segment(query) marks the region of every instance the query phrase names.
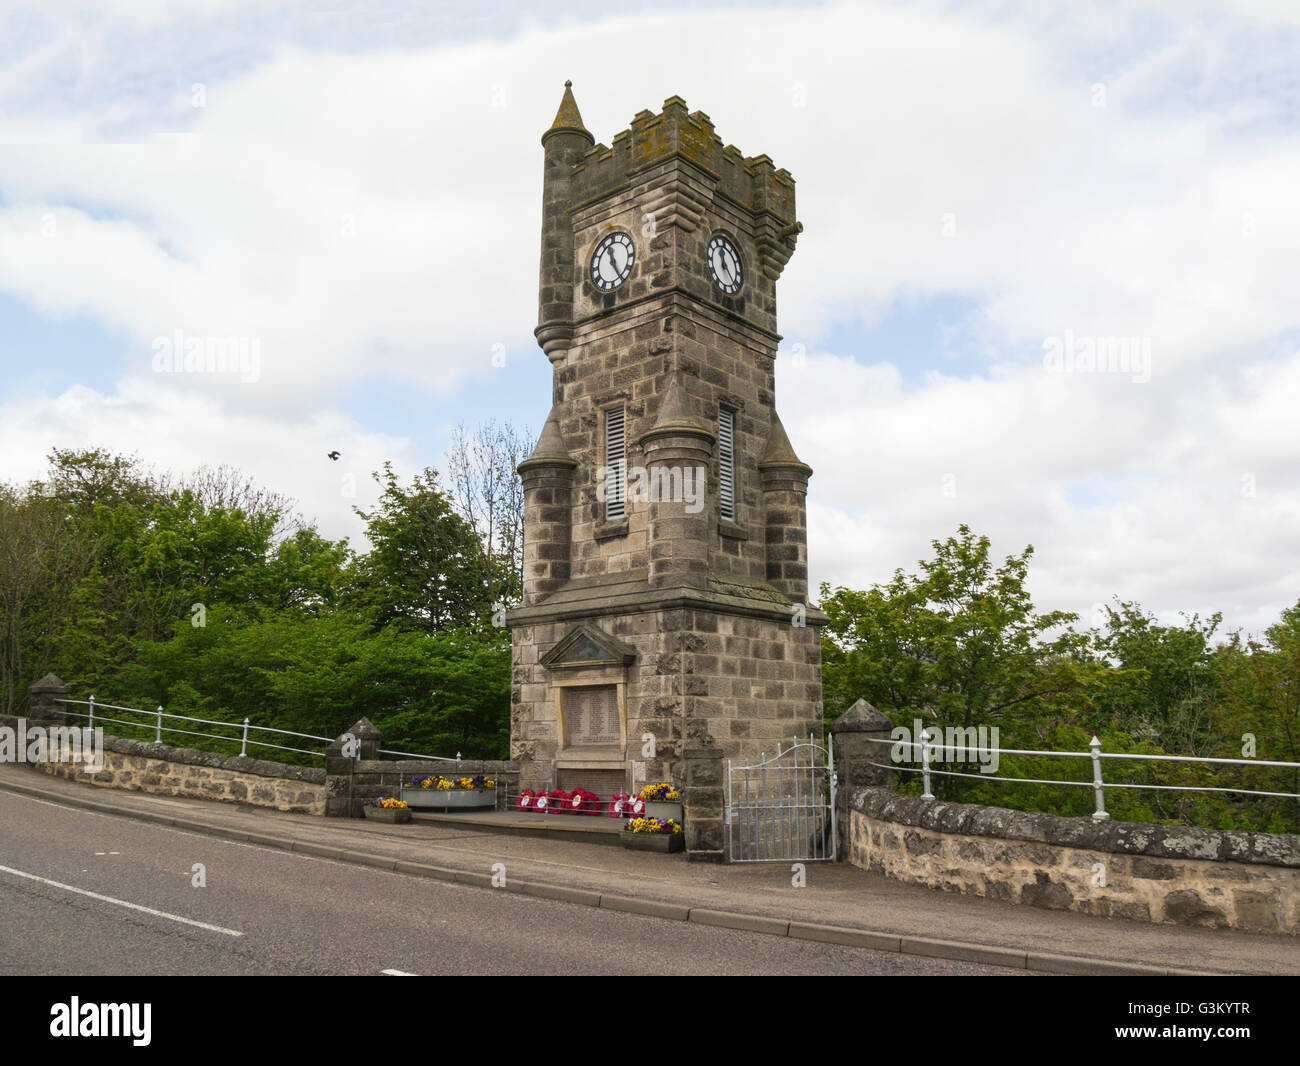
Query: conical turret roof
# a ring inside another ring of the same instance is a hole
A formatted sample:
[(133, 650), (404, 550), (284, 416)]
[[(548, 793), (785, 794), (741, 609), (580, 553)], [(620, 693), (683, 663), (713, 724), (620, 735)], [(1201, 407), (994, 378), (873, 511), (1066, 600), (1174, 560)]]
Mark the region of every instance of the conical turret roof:
[(572, 82), (566, 80), (564, 93), (554, 121), (551, 126), (543, 136), (543, 142), (552, 134), (559, 132), (577, 132), (582, 134), (591, 142), (595, 140), (584, 125), (571, 88)]
[(559, 424), (559, 406), (553, 406), (544, 425), (532, 454), (517, 468), (521, 471), (528, 465), (556, 464), (572, 466), (576, 466), (576, 462), (569, 453), (563, 439)]
[(773, 410), (769, 435), (763, 455), (759, 463), (759, 469), (784, 467), (801, 469), (810, 475), (813, 469), (799, 459), (794, 450), (778, 414)]
[(656, 419), (651, 429), (642, 436), (642, 440), (673, 434), (686, 434), (713, 440), (714, 434), (705, 419), (697, 412), (696, 403), (685, 388), (680, 369), (676, 369), (673, 373), (660, 405)]

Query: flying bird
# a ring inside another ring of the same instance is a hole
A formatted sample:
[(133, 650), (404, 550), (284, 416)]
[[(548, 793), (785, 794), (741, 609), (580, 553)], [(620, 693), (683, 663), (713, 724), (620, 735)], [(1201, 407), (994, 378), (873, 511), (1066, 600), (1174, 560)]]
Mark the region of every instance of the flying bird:
[(337, 450), (333, 450), (327, 454), (328, 458), (334, 461), (336, 461), (340, 458), (340, 454)]

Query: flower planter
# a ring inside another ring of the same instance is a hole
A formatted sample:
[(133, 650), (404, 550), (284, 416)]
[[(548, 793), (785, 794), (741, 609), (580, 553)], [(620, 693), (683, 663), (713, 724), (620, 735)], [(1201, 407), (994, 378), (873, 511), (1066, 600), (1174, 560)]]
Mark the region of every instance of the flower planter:
[(664, 853), (672, 853), (684, 850), (684, 833), (636, 833), (624, 830), (620, 835), (624, 846), (636, 850), (643, 850)]
[(680, 825), (684, 823), (683, 804), (679, 801), (672, 802), (646, 801), (645, 806), (644, 816), (656, 818), (661, 821), (674, 820)]
[(444, 790), (402, 787), (400, 798), (408, 803), (411, 808), (441, 810), (494, 808), (496, 804), (496, 789), (466, 789)]
[(367, 819), (390, 824), (400, 824), (409, 822), (411, 818), (410, 810), (403, 808), (385, 808), (366, 805), (363, 809)]

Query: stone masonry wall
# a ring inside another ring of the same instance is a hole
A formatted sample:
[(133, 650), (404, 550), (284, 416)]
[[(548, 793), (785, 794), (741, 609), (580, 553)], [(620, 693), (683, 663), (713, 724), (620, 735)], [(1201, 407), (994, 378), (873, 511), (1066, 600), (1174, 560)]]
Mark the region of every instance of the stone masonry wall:
[(104, 767), (98, 774), (89, 774), (82, 763), (41, 763), (35, 768), (48, 774), (99, 786), (156, 794), (202, 798), (270, 808), (288, 812), (323, 815), (325, 811), (325, 771), (319, 768), (293, 766), (265, 760), (234, 756), (104, 736)]
[(1300, 934), (1300, 836), (1159, 826), (1050, 815), (920, 799), (879, 788), (861, 788), (850, 796), (850, 862), (900, 881), (1047, 908), (1112, 917), (1274, 933)]
[[(632, 788), (651, 781), (678, 780), (683, 742), (707, 732), (715, 738), (724, 758), (737, 760), (773, 750), (776, 742), (822, 734), (819, 630), (813, 626), (795, 627), (786, 621), (683, 608), (592, 619), (602, 630), (636, 648), (638, 660), (629, 667), (627, 691), (627, 749), (634, 768)], [(519, 761), (522, 788), (551, 785), (550, 775), (559, 747), (554, 691), (548, 670), (538, 660), (573, 627), (570, 621), (522, 626), (514, 635), (517, 650), (512, 689), (512, 756)], [(656, 736), (657, 758), (641, 761), (639, 750), (644, 732)]]

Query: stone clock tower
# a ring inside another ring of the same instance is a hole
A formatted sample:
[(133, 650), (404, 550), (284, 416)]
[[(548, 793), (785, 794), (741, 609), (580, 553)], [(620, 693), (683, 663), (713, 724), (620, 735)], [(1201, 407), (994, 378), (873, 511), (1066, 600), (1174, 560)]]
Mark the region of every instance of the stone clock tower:
[(593, 142), (567, 83), (555, 122), (545, 133), (538, 340), (554, 369), (552, 405), (535, 450), (518, 468), (525, 490), (524, 597), (506, 619), (512, 630), (512, 757), (520, 761), (522, 787), (586, 787), (602, 797), (679, 775), (685, 745), (706, 743), (733, 759), (822, 731), (820, 613), (807, 605), (805, 495), (811, 469), (796, 457), (775, 407), (776, 285), (799, 234), (792, 177), (763, 154), (749, 158), (717, 137), (709, 117), (671, 96), (657, 115), (643, 110), (607, 147)]

